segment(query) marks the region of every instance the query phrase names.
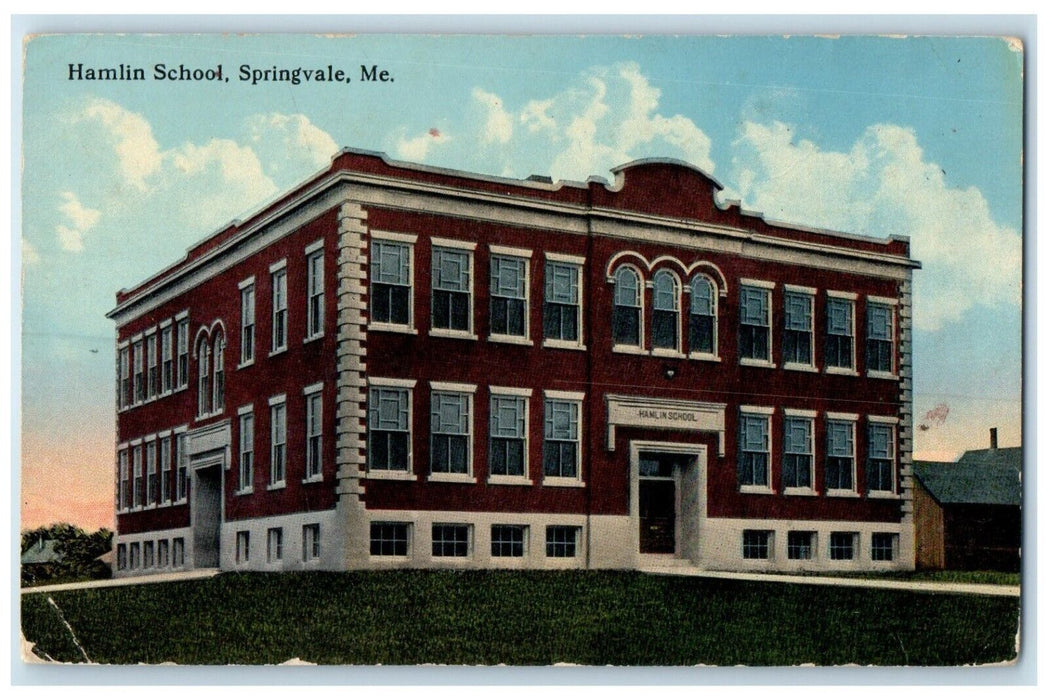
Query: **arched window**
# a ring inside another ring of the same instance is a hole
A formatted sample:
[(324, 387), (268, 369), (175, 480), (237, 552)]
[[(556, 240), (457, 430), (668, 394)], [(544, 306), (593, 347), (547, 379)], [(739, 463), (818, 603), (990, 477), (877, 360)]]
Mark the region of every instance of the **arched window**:
[(661, 270), (654, 275), (653, 282), (652, 346), (652, 348), (677, 349), (679, 346), (679, 321), (678, 317), (680, 296), (677, 279), (673, 274), (665, 270)]
[(224, 336), (220, 332), (215, 339), (213, 345), (213, 361), (214, 365), (213, 380), (213, 387), (212, 410), (216, 412), (223, 410), (224, 406), (224, 355), (225, 343)]
[(642, 309), (640, 276), (632, 267), (624, 266), (618, 269), (615, 274), (614, 307), (612, 323), (614, 345), (641, 346), (641, 319)]
[(200, 341), (198, 349), (198, 414), (202, 416), (207, 415), (211, 412), (211, 391), (210, 378), (211, 366), (209, 339), (205, 336)]
[(716, 334), (717, 302), (715, 286), (710, 279), (701, 275), (692, 278), (691, 287), (690, 322), (689, 327), (689, 350), (693, 353), (716, 355), (717, 351), (717, 343)]

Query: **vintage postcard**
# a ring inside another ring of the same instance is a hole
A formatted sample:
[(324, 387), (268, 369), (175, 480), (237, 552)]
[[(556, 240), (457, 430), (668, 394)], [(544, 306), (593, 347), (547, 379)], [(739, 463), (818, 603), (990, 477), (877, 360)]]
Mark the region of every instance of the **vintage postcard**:
[(948, 666), (1013, 664), (1019, 657), (1022, 434), (1023, 43), (1016, 38), (923, 36), (546, 36), (51, 34), (24, 41), (22, 215), (21, 635), (26, 663), (237, 665), (243, 664), (545, 666)]

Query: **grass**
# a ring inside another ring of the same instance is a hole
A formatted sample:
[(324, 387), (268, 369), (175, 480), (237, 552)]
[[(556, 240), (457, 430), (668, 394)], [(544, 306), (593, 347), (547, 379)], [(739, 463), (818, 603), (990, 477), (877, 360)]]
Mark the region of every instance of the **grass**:
[[(335, 573), (225, 574), (205, 580), (51, 593), (91, 660), (98, 663), (273, 664), (295, 657), (322, 664), (419, 664), (423, 663), (541, 665), (563, 662), (593, 665), (791, 665), (798, 664), (953, 665), (1013, 660), (1020, 602), (1016, 599), (659, 576), (628, 572), (590, 572), (400, 571)], [(45, 593), (22, 597), (23, 631), (41, 652), (59, 660), (82, 661)]]
[(1021, 576), (1019, 572), (980, 571), (894, 571), (892, 572), (873, 572), (849, 573), (834, 572), (805, 574), (810, 575), (851, 578), (899, 580), (921, 582), (984, 584), (1015, 586), (1020, 586)]

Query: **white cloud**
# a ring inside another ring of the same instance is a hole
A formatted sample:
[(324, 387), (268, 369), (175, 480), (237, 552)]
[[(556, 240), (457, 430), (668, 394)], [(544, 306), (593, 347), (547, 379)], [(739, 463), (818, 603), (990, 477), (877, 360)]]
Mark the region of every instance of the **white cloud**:
[(912, 129), (890, 124), (870, 125), (847, 152), (827, 151), (808, 140), (796, 140), (793, 128), (780, 122), (769, 124), (746, 122), (741, 126), (731, 169), (738, 189), (724, 194), (742, 199), (746, 207), (764, 212), (769, 218), (876, 236), (903, 235), (911, 237), (911, 253), (925, 268), (914, 273), (916, 327), (933, 331), (958, 318), (974, 305), (1020, 304), (1022, 256), (1020, 233), (994, 221), (987, 202), (978, 188), (950, 188), (939, 165), (927, 160)]
[(513, 135), (513, 117), (504, 109), (502, 101), (499, 97), (476, 86), (472, 92), (473, 99), (483, 107), (486, 113), (484, 128), (482, 134), (482, 140), (486, 143), (507, 143)]
[(33, 245), (23, 238), (21, 242), (21, 255), (23, 266), (33, 265), (40, 261), (40, 257), (37, 251)]
[(104, 128), (105, 140), (116, 154), (119, 170), (126, 183), (140, 190), (147, 190), (146, 179), (160, 168), (161, 155), (150, 125), (141, 115), (130, 111), (111, 101), (100, 98), (92, 98), (79, 110), (73, 116), (73, 122), (92, 122)]
[(555, 130), (557, 127), (557, 122), (547, 113), (552, 106), (555, 100), (551, 99), (545, 100), (533, 100), (527, 103), (521, 111), (519, 117), (522, 124), (526, 126), (530, 132), (534, 132), (542, 130)]
[(450, 141), (451, 137), (436, 128), (431, 128), (425, 133), (410, 138), (402, 136), (397, 139), (395, 149), (397, 157), (402, 159), (420, 162), (425, 160), (433, 146), (444, 144)]
[(65, 191), (60, 194), (62, 202), (58, 207), (58, 211), (64, 216), (64, 222), (56, 226), (56, 232), (62, 249), (71, 252), (78, 252), (83, 250), (83, 236), (97, 224), (101, 217), (101, 212), (84, 206), (73, 192)]
[(304, 114), (292, 114), (271, 113), (251, 116), (247, 121), (246, 126), (252, 149), (258, 154), (259, 160), (266, 164), (265, 171), (270, 177), (279, 178), (290, 172), (295, 177), (301, 177), (301, 173), (314, 171), (327, 166), (338, 149), (338, 145), (330, 135), (312, 123)]

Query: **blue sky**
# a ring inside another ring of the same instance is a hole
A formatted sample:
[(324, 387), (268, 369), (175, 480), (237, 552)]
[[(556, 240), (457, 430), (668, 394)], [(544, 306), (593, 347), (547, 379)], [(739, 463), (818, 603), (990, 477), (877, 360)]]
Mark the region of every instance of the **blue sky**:
[[(725, 185), (727, 195), (774, 219), (878, 236), (909, 235), (924, 269), (916, 273), (915, 404), (918, 457), (945, 458), (985, 444), (988, 427), (998, 425), (1004, 445), (1020, 444), (1022, 157), (1022, 52), (1000, 39), (751, 37), (481, 37), (133, 36), (44, 36), (28, 44), (23, 95), (23, 486), (26, 522), (77, 516), (88, 524), (107, 524), (111, 515), (113, 326), (105, 317), (116, 292), (179, 258), (187, 246), (322, 168), (342, 145), (381, 150), (396, 158), (499, 175), (585, 179), (631, 159), (654, 156), (680, 157), (704, 168)], [(229, 83), (68, 81), (68, 64), (142, 66), (151, 77), (153, 64), (223, 67)], [(236, 79), (241, 64), (257, 67), (343, 67), (355, 80), (348, 85), (267, 83), (253, 86)], [(393, 74), (393, 83), (358, 83), (359, 64), (378, 65)]]

